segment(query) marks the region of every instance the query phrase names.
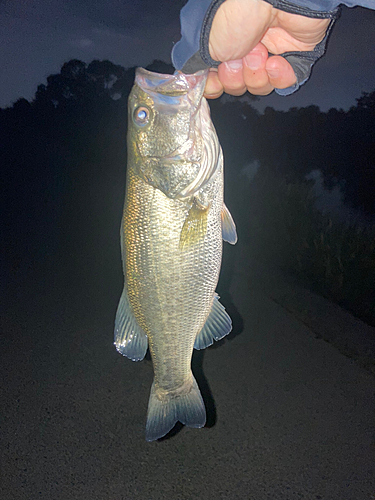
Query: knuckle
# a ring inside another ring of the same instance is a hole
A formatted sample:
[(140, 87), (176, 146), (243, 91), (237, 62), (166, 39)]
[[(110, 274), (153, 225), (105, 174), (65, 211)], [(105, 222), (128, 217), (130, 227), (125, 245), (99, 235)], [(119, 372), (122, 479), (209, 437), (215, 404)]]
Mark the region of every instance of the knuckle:
[(268, 86), (258, 87), (249, 87), (248, 85), (247, 89), (251, 94), (263, 96), (268, 95), (274, 90), (274, 87), (270, 85), (266, 85)]

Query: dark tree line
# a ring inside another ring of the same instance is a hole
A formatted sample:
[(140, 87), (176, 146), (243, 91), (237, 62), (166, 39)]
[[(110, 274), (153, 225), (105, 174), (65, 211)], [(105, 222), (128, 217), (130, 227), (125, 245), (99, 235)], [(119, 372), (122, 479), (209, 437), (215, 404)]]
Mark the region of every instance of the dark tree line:
[(218, 102), (212, 102), (211, 107), (215, 125), (218, 131), (225, 153), (227, 169), (239, 167), (255, 159), (259, 160), (263, 170), (269, 172), (276, 172), (290, 182), (303, 181), (306, 175), (313, 170), (318, 169), (322, 172), (326, 186), (329, 190), (337, 183), (344, 187), (345, 201), (369, 214), (375, 214), (375, 137), (374, 133), (375, 123), (375, 91), (368, 93), (364, 93), (357, 100), (357, 105), (346, 111), (334, 109), (322, 113), (318, 107), (293, 108), (286, 112), (269, 108), (261, 115), (253, 108), (238, 101), (228, 102), (222, 105)]
[[(124, 192), (126, 155), (127, 98), (134, 80), (134, 68), (126, 69), (107, 61), (93, 61), (89, 65), (77, 60), (71, 60), (62, 66), (60, 73), (48, 76), (46, 84), (39, 85), (33, 100), (20, 99), (7, 109), (0, 109), (0, 151), (3, 194), (1, 199), (2, 225), (7, 230), (10, 254), (27, 249), (37, 254), (57, 242), (64, 227), (83, 240), (100, 233), (103, 245), (119, 224)], [(212, 114), (226, 157), (226, 179), (230, 193), (236, 193), (235, 177), (230, 174), (255, 159), (259, 160), (262, 169), (268, 173), (277, 172), (289, 181), (302, 180), (313, 168), (322, 170), (327, 187), (332, 187), (337, 182), (343, 183), (347, 201), (369, 213), (375, 214), (375, 140), (373, 132), (375, 123), (375, 91), (361, 95), (354, 107), (347, 111), (333, 109), (326, 113), (313, 106), (282, 112), (267, 108), (262, 116), (251, 105), (251, 100), (211, 101)], [(169, 74), (173, 68), (160, 61), (156, 61), (148, 69)]]
[[(20, 98), (11, 108), (0, 110), (0, 152), (3, 195), (1, 201), (2, 225), (8, 235), (5, 252), (13, 260), (22, 259), (23, 255), (30, 253), (36, 258), (67, 244), (66, 234), (71, 234), (72, 247), (93, 233), (92, 229), (100, 218), (102, 211), (113, 206), (114, 200), (121, 204), (125, 179), (126, 145), (127, 96), (134, 80), (134, 69), (127, 70), (108, 61), (94, 61), (88, 65), (76, 59), (64, 64), (59, 74), (48, 76), (46, 85), (40, 85), (32, 102)], [(102, 227), (107, 236), (110, 228)], [(107, 196), (106, 204), (102, 196)]]

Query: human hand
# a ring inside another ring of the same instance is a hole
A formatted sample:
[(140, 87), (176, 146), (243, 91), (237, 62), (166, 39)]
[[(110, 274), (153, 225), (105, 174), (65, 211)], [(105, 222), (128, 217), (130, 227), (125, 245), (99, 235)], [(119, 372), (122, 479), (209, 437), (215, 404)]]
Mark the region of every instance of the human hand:
[(222, 62), (217, 69), (211, 68), (208, 77), (204, 94), (206, 98), (217, 98), (224, 92), (237, 96), (244, 94), (247, 90), (251, 93), (257, 95), (266, 95), (272, 92), (275, 88), (280, 89), (288, 88), (296, 83), (296, 77), (292, 67), (285, 58), (276, 54), (292, 51), (311, 51), (324, 38), (331, 19), (317, 19), (289, 13), (276, 9), (270, 4), (262, 0), (226, 0), (219, 8), (213, 20), (209, 40), (209, 49), (211, 57), (215, 60)]

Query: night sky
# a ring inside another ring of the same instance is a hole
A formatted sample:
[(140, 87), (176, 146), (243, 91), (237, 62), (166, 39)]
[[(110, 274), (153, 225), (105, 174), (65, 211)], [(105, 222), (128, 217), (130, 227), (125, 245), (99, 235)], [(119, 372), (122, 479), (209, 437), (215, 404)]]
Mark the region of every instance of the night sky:
[[(48, 75), (59, 72), (63, 63), (74, 58), (89, 62), (94, 59), (107, 59), (124, 67), (145, 66), (157, 58), (169, 62), (172, 45), (180, 39), (179, 12), (186, 0), (176, 0), (168, 2), (117, 0), (20, 0), (16, 1), (0, 0), (0, 16), (2, 27), (0, 34), (0, 63), (2, 69), (0, 83), (0, 107), (8, 106), (21, 97), (31, 100), (39, 83), (45, 83)], [(375, 89), (375, 69), (374, 58), (375, 36), (375, 11), (361, 8), (350, 9), (343, 7), (342, 14), (333, 31), (326, 56), (316, 64), (311, 80), (293, 96), (285, 97), (274, 95), (262, 97), (256, 105), (261, 111), (266, 105), (285, 110), (295, 106), (319, 105), (323, 111), (333, 107), (346, 109), (355, 103), (355, 98), (360, 96), (362, 91), (371, 91)]]

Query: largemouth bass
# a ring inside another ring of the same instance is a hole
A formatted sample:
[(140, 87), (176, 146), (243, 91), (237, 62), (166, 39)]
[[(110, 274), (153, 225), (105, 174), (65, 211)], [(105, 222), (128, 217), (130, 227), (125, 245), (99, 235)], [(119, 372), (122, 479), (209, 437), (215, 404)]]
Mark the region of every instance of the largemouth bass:
[(210, 115), (209, 107), (203, 95), (207, 74), (207, 69), (188, 76), (178, 71), (175, 75), (157, 74), (138, 68), (128, 104), (128, 158), (126, 192), (121, 231), (121, 243), (125, 282), (115, 321), (115, 346), (120, 353), (135, 361), (143, 359), (149, 345), (154, 369), (154, 378), (149, 401), (145, 440), (151, 441), (162, 437), (172, 429), (177, 421), (191, 427), (204, 427), (206, 418), (205, 407), (198, 387), (191, 370), (192, 348), (203, 349), (228, 334), (232, 326), (231, 320), (215, 293), (221, 264), (222, 239), (234, 244), (237, 238), (234, 222), (223, 201), (223, 154)]

